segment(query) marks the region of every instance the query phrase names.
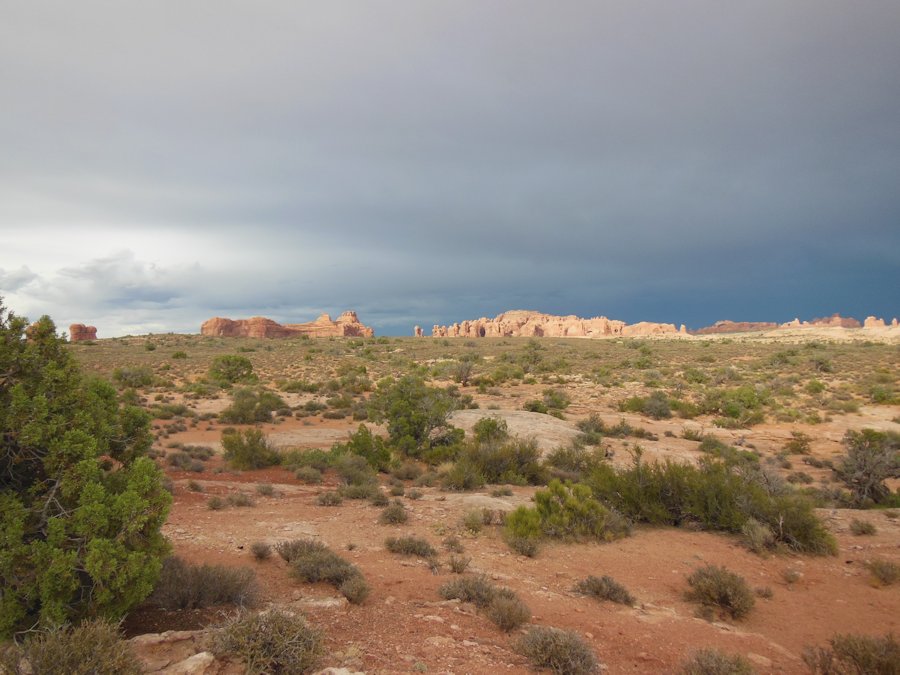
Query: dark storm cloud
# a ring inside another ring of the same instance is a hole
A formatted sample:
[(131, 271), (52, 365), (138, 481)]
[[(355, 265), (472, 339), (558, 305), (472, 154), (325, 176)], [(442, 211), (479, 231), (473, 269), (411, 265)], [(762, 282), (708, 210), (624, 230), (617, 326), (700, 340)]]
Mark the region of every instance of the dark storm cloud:
[(76, 230), (70, 258), (34, 273), (47, 250), (0, 246), (0, 292), (30, 311), (63, 309), (80, 321), (100, 313), (112, 330), (193, 330), (208, 314), (265, 314), (284, 320), (352, 307), (382, 331), (395, 332), (521, 307), (553, 312), (704, 324), (720, 318), (785, 320), (840, 311), (854, 315), (898, 313), (900, 259), (900, 5), (893, 1), (633, 2), (393, 2), (0, 3), (0, 83), (5, 96), (0, 118), (0, 236), (6, 241), (24, 228), (53, 240)]

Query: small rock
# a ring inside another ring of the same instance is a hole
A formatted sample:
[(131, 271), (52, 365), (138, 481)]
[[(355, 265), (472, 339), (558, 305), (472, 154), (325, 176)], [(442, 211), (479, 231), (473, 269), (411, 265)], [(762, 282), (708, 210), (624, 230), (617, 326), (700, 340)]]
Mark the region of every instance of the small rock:
[(772, 660), (762, 655), (750, 652), (751, 653), (747, 653), (747, 658), (751, 661), (764, 668), (771, 668), (772, 664), (773, 664)]
[(208, 668), (215, 662), (215, 658), (211, 652), (201, 652), (168, 667), (161, 672), (167, 675), (202, 675), (206, 673)]

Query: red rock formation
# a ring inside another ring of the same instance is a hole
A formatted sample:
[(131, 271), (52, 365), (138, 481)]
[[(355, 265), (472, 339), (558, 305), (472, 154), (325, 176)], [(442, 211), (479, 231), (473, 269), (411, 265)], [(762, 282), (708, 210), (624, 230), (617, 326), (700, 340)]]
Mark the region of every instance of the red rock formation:
[(71, 324), (69, 328), (69, 341), (73, 343), (83, 341), (91, 341), (97, 339), (97, 328), (93, 326), (89, 326), (82, 324)]
[(672, 324), (662, 324), (643, 322), (629, 326), (624, 321), (612, 320), (605, 317), (597, 317), (586, 319), (572, 315), (566, 316), (554, 316), (531, 311), (517, 310), (503, 313), (492, 319), (484, 318), (469, 320), (447, 326), (434, 326), (432, 332), (433, 337), (512, 337), (516, 336), (537, 337), (580, 337), (597, 338), (618, 336), (657, 335), (679, 335), (679, 330)]
[(305, 335), (311, 337), (372, 337), (374, 333), (373, 329), (360, 323), (355, 312), (347, 311), (334, 320), (327, 314), (322, 314), (313, 322), (283, 325), (264, 317), (254, 317), (249, 319), (235, 320), (217, 317), (208, 320), (201, 325), (201, 335), (228, 337), (283, 338)]
[(813, 326), (828, 327), (855, 328), (860, 328), (861, 326), (860, 322), (856, 319), (851, 317), (841, 317), (837, 312), (830, 317), (824, 318), (815, 318), (808, 324)]
[(772, 330), (778, 328), (778, 324), (771, 322), (736, 322), (727, 320), (717, 322), (711, 326), (698, 329), (690, 332), (700, 335), (742, 332)]
[(413, 333), (415, 337), (423, 337), (423, 331), (421, 327), (417, 325), (414, 328), (414, 329)]

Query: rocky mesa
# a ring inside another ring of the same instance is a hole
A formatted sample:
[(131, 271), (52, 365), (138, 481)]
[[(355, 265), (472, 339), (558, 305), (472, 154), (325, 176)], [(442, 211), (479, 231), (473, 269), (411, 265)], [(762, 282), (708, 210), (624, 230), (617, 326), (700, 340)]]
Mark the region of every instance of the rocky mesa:
[(674, 336), (687, 335), (686, 327), (682, 326), (678, 328), (673, 324), (642, 322), (630, 325), (625, 322), (604, 317), (582, 318), (573, 315), (565, 316), (556, 316), (528, 310), (516, 310), (502, 313), (492, 319), (486, 318), (465, 321), (446, 326), (433, 326), (432, 337), (569, 337), (600, 338), (622, 336), (650, 336), (659, 335)]
[(91, 341), (97, 339), (97, 328), (94, 326), (89, 326), (84, 324), (76, 323), (69, 326), (69, 339), (72, 343), (84, 341)]
[(280, 324), (271, 319), (260, 317), (235, 320), (219, 317), (210, 318), (201, 325), (201, 334), (207, 336), (266, 338), (285, 338), (301, 336), (318, 337), (371, 337), (375, 334), (372, 328), (361, 323), (355, 311), (345, 311), (334, 321), (329, 314), (323, 314), (313, 321), (305, 323)]

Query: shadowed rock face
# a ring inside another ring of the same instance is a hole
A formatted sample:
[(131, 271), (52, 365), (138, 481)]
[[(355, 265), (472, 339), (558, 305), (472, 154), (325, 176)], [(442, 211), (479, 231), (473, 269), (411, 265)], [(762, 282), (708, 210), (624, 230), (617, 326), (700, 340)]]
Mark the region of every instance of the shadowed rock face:
[[(711, 326), (701, 328), (691, 332), (699, 335), (742, 332), (765, 331), (780, 329), (813, 328), (859, 328), (863, 325), (856, 319), (851, 317), (842, 317), (837, 313), (829, 317), (821, 318), (815, 318), (810, 321), (802, 321), (798, 319), (780, 324), (772, 322), (737, 322), (726, 320), (717, 322)], [(867, 319), (866, 327), (870, 327)]]
[(288, 324), (281, 324), (264, 317), (255, 317), (248, 319), (234, 320), (218, 317), (211, 318), (201, 325), (201, 334), (207, 336), (269, 338), (285, 338), (305, 335), (311, 337), (372, 337), (374, 333), (373, 329), (360, 323), (355, 311), (345, 311), (335, 321), (327, 314), (323, 314), (314, 321), (306, 323)]
[(89, 326), (82, 324), (71, 324), (69, 328), (69, 340), (73, 343), (83, 341), (97, 340), (97, 328), (93, 326)]
[(684, 327), (678, 328), (674, 325), (646, 322), (629, 325), (622, 321), (612, 320), (605, 317), (581, 318), (574, 316), (557, 316), (528, 311), (517, 310), (503, 313), (492, 319), (484, 318), (469, 320), (446, 326), (434, 326), (431, 334), (435, 337), (575, 337), (598, 338), (620, 336), (665, 335), (676, 335), (686, 333)]

